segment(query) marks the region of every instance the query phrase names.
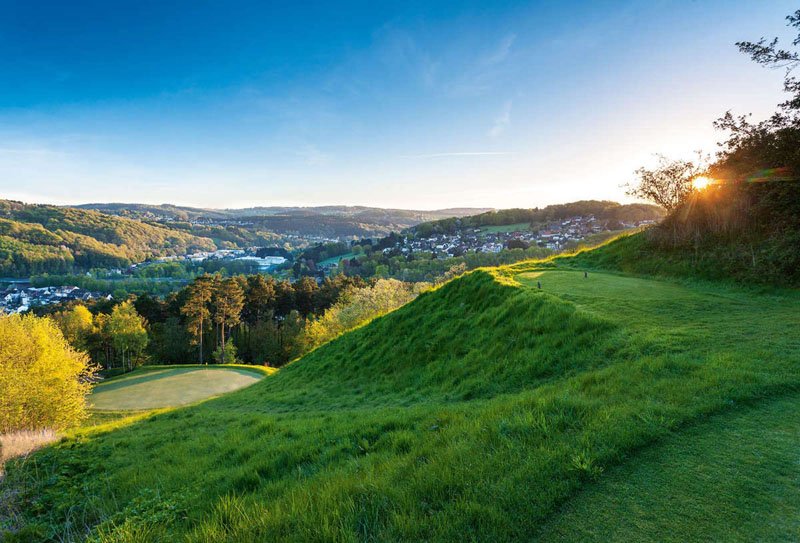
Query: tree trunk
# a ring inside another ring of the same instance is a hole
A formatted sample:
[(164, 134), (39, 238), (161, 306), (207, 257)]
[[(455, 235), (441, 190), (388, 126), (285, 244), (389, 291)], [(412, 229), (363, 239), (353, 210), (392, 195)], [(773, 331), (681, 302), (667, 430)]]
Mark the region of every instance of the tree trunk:
[(225, 365), (225, 324), (223, 321), (221, 324), (221, 341), (222, 355), (222, 359), (221, 363)]
[(199, 361), (200, 365), (203, 365), (203, 321), (202, 316), (200, 321), (199, 338)]

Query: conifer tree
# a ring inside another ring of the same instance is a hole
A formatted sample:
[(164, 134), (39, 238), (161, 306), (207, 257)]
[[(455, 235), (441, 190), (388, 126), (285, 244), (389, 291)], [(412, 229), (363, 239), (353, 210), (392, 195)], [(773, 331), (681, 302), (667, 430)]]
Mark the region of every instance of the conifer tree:
[(221, 328), (222, 363), (225, 363), (225, 341), (226, 327), (231, 328), (240, 322), (242, 309), (244, 304), (244, 293), (237, 280), (233, 278), (229, 278), (223, 280), (218, 283), (214, 293), (214, 302), (215, 308), (214, 319)]
[(198, 339), (199, 347), (199, 363), (203, 365), (203, 334), (205, 323), (209, 318), (210, 315), (208, 307), (212, 299), (214, 292), (214, 280), (210, 277), (205, 275), (196, 279), (189, 288), (189, 293), (187, 301), (181, 309), (181, 312), (187, 320), (187, 326), (190, 333)]

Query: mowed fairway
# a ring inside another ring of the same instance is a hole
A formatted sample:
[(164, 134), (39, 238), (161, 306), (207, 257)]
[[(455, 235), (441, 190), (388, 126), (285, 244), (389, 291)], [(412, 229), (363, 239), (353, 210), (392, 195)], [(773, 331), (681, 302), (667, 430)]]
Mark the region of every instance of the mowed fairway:
[[(731, 411), (669, 436), (660, 444), (643, 450), (609, 472), (565, 504), (540, 531), (535, 541), (650, 541), (654, 542), (719, 541), (765, 541), (796, 541), (800, 530), (800, 485), (800, 463), (800, 397), (791, 395), (759, 405), (731, 403)], [(572, 302), (583, 309), (620, 323), (637, 336), (666, 351), (688, 350), (696, 357), (713, 350), (715, 359), (732, 360), (741, 353), (759, 353), (765, 362), (783, 354), (796, 353), (800, 345), (800, 312), (796, 295), (789, 297), (682, 284), (589, 271), (537, 270), (515, 276), (522, 284)]]
[(686, 285), (665, 281), (589, 271), (587, 278), (582, 271), (558, 270), (536, 270), (515, 275), (518, 282), (537, 290), (540, 283), (542, 292), (576, 304), (581, 309), (618, 323), (629, 331), (671, 351), (683, 350), (692, 347), (705, 351), (713, 350), (756, 351), (761, 349), (772, 350), (775, 340), (794, 349), (800, 345), (800, 313), (797, 294), (787, 297), (785, 292), (775, 295), (696, 284)]
[(738, 407), (727, 413), (671, 436), (662, 443), (645, 450), (626, 463), (613, 469), (565, 504), (556, 516), (542, 527), (537, 542), (592, 542), (625, 541), (648, 542), (722, 541), (747, 543), (753, 541), (796, 541), (800, 532), (800, 463), (800, 396), (791, 396), (762, 405)]
[(108, 380), (96, 386), (88, 399), (93, 409), (106, 410), (151, 409), (184, 405), (245, 387), (261, 379), (262, 375), (251, 371), (232, 368), (178, 368), (155, 369), (147, 368), (135, 371), (130, 374)]

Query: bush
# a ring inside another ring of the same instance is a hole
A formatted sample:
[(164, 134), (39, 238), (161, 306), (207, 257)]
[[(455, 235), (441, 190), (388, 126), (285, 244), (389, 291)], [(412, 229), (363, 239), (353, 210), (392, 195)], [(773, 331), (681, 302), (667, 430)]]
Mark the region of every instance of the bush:
[[(233, 341), (227, 341), (225, 347), (224, 364), (240, 364), (243, 362), (238, 357), (237, 349)], [(223, 363), (222, 348), (220, 344), (213, 353), (213, 359), (218, 363)]]
[(73, 425), (86, 417), (86, 396), (91, 387), (91, 379), (95, 371), (86, 354), (75, 350), (71, 347), (56, 324), (48, 318), (30, 316), (0, 316), (0, 433), (47, 428), (62, 429)]
[(400, 307), (411, 301), (424, 289), (429, 286), (424, 283), (409, 284), (393, 279), (379, 279), (374, 285), (363, 288), (353, 288), (343, 294), (339, 300), (321, 316), (306, 327), (306, 342), (310, 348), (315, 348), (354, 328), (358, 327), (375, 318)]

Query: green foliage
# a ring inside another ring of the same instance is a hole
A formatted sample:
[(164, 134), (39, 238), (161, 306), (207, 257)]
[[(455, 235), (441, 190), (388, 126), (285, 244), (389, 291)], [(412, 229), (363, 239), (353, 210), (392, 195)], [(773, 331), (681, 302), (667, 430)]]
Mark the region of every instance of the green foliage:
[(800, 182), (781, 182), (770, 185), (731, 184), (712, 188), (691, 197), (684, 207), (680, 207), (659, 225), (633, 235), (625, 235), (596, 251), (582, 252), (569, 261), (576, 266), (638, 274), (734, 281), (745, 284), (800, 286), (800, 253), (796, 250), (800, 242)]
[(162, 322), (151, 323), (148, 332), (150, 339), (147, 350), (150, 360), (159, 364), (184, 364), (188, 361), (197, 359), (197, 354), (192, 346), (195, 338), (190, 334), (177, 316), (169, 316)]
[(122, 355), (122, 364), (130, 371), (141, 361), (141, 357), (149, 341), (144, 322), (131, 301), (126, 301), (114, 307), (107, 324), (108, 333), (114, 346)]
[(455, 266), (463, 265), (466, 270), (504, 265), (534, 258), (542, 258), (552, 254), (552, 250), (539, 247), (532, 247), (527, 249), (512, 249), (494, 253), (469, 253), (459, 257), (441, 258), (434, 258), (431, 253), (416, 253), (406, 256), (402, 256), (390, 253), (386, 254), (380, 251), (370, 251), (366, 254), (360, 255), (355, 260), (341, 261), (338, 268), (340, 273), (352, 277), (362, 277), (366, 279), (381, 278), (392, 278), (409, 282), (435, 282)]
[(345, 255), (350, 252), (350, 247), (349, 243), (337, 242), (333, 243), (319, 244), (313, 247), (308, 248), (303, 251), (299, 258), (310, 260), (316, 263), (321, 263), (330, 259), (343, 255)]
[(0, 315), (0, 434), (25, 429), (63, 429), (79, 422), (86, 416), (85, 396), (89, 391), (94, 369), (84, 354), (76, 351), (70, 346), (55, 323), (50, 319), (16, 315), (6, 316)]
[(58, 286), (76, 286), (94, 292), (113, 294), (120, 292), (125, 293), (120, 297), (124, 298), (129, 294), (145, 295), (166, 295), (181, 288), (186, 284), (185, 280), (174, 278), (156, 280), (145, 278), (124, 278), (98, 278), (81, 274), (72, 274), (56, 275), (45, 273), (41, 275), (35, 275), (31, 277), (31, 284), (35, 287)]
[(206, 325), (210, 320), (211, 314), (209, 307), (213, 297), (215, 289), (215, 278), (204, 276), (194, 281), (186, 290), (186, 298), (184, 304), (180, 309), (181, 315), (185, 318), (188, 332), (197, 339), (199, 356), (199, 360), (202, 365), (203, 361), (203, 336)]
[[(239, 323), (241, 319), (241, 314), (244, 303), (244, 292), (236, 279), (230, 278), (216, 282), (213, 295), (213, 303), (214, 307), (213, 320), (221, 327), (219, 354), (215, 352), (215, 358), (219, 356), (218, 362), (223, 363), (228, 362), (226, 355), (226, 327), (231, 328)], [(233, 363), (235, 359), (235, 350), (234, 357), (229, 362)]]
[(236, 347), (232, 341), (226, 344), (224, 352), (223, 354), (222, 345), (218, 346), (214, 351), (212, 356), (214, 361), (220, 364), (241, 364), (242, 361), (239, 359)]
[(93, 316), (86, 306), (81, 305), (77, 305), (69, 310), (61, 311), (54, 314), (53, 318), (60, 328), (65, 338), (76, 350), (85, 351), (88, 347), (89, 338), (93, 330), (94, 324)]
[(124, 267), (152, 256), (183, 254), (195, 250), (213, 250), (215, 246), (212, 240), (165, 227), (146, 224), (139, 221), (107, 215), (92, 211), (43, 205), (30, 205), (0, 199), (0, 276), (25, 276), (44, 273), (64, 274), (75, 269), (84, 271), (97, 267)]
[(414, 299), (427, 285), (420, 283), (410, 284), (390, 279), (381, 279), (369, 287), (359, 288), (353, 288), (345, 292), (341, 298), (318, 318), (309, 323), (305, 330), (305, 340), (311, 350), (333, 339), (346, 332), (356, 328), (377, 317), (385, 314), (404, 305)]

